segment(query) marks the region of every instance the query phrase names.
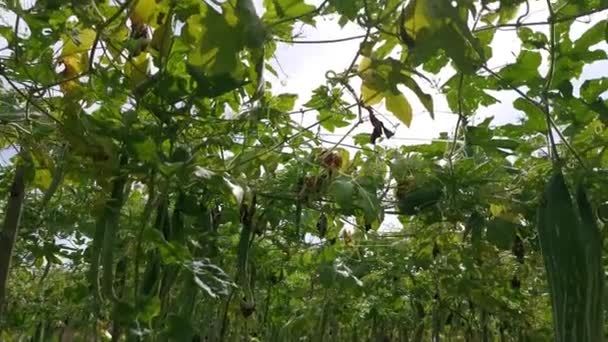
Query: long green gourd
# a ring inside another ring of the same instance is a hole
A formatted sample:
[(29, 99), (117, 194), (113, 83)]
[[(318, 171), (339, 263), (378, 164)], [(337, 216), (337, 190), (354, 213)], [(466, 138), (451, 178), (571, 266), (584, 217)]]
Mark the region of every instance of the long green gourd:
[(600, 235), (588, 201), (583, 189), (579, 187), (577, 199), (578, 210), (574, 205), (563, 175), (560, 171), (555, 171), (546, 187), (538, 212), (538, 233), (547, 275), (553, 311), (555, 342), (602, 342), (603, 319), (602, 306), (603, 278)]

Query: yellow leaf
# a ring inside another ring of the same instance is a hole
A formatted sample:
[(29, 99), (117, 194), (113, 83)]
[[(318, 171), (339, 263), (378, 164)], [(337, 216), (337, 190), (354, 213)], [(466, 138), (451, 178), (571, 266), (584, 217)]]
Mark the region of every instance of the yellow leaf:
[(133, 8), (130, 18), (134, 25), (150, 24), (154, 19), (158, 6), (155, 0), (137, 0), (137, 2)]
[(358, 71), (359, 73), (363, 73), (369, 70), (371, 65), (371, 59), (366, 57), (363, 57), (360, 62), (358, 67)]
[(492, 215), (496, 217), (501, 215), (504, 211), (505, 213), (505, 209), (503, 205), (495, 204), (491, 204), (490, 207), (490, 211)]
[(496, 204), (491, 204), (490, 207), (490, 211), (493, 216), (496, 217), (500, 218), (506, 221), (513, 222), (511, 223), (519, 224), (523, 218), (520, 214), (514, 212), (509, 210), (502, 205)]
[(383, 96), (382, 92), (370, 86), (364, 82), (361, 87), (361, 95), (363, 102), (367, 105), (373, 105), (377, 104), (382, 101)]
[(80, 54), (72, 54), (61, 59), (65, 67), (64, 74), (65, 78), (70, 78), (75, 76), (79, 74), (83, 71), (83, 66), (82, 59)]
[(410, 126), (412, 119), (412, 109), (409, 103), (403, 94), (399, 93), (395, 94), (390, 92), (385, 93), (386, 104), (386, 108), (390, 111), (402, 122), (408, 127)]
[(87, 55), (83, 53), (76, 53), (68, 56), (63, 57), (61, 61), (66, 69), (61, 73), (62, 77), (67, 80), (60, 83), (60, 87), (62, 91), (65, 95), (70, 95), (77, 94), (81, 88), (80, 82), (76, 79), (70, 79), (82, 73), (86, 64)]
[(75, 94), (80, 91), (81, 87), (81, 85), (78, 81), (74, 80), (70, 80), (70, 81), (61, 82), (60, 87), (62, 91), (65, 95), (71, 95)]
[(420, 1), (414, 0), (407, 5), (406, 12), (405, 31), (414, 39), (416, 39), (419, 32), (430, 29), (432, 25), (432, 21), (430, 20), (433, 16), (434, 11), (433, 4), (430, 3), (433, 1), (424, 0)]
[(374, 105), (380, 103), (384, 96), (383, 94), (386, 88), (386, 81), (378, 72), (375, 68), (372, 68), (372, 60), (366, 57), (363, 57), (358, 67), (359, 76), (362, 80), (361, 91), (361, 98), (366, 105)]
[(34, 182), (33, 184), (36, 188), (44, 190), (48, 189), (52, 180), (51, 172), (47, 169), (37, 169), (35, 172)]
[(64, 36), (63, 41), (63, 46), (61, 56), (63, 57), (84, 52), (88, 52), (91, 48), (96, 37), (96, 32), (91, 29), (87, 29), (79, 30), (75, 29), (70, 35)]
[(350, 154), (348, 151), (348, 150), (340, 148), (341, 149), (337, 149), (336, 151), (340, 156), (342, 160), (341, 168), (341, 171), (346, 171), (349, 167), (350, 158)]
[(126, 75), (130, 77), (131, 84), (136, 86), (142, 82), (147, 78), (149, 70), (149, 64), (148, 53), (141, 53), (132, 59), (125, 67), (125, 71)]

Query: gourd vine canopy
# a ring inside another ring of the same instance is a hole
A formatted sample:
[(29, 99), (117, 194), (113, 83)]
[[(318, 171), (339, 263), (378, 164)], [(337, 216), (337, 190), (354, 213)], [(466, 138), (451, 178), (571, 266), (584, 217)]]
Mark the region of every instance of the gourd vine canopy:
[(604, 321), (604, 227), (608, 217), (608, 54), (608, 0), (95, 0), (87, 1), (25, 0), (0, 2), (0, 328), (0, 340), (117, 341), (434, 341), (445, 340), (490, 341), (602, 341), (607, 327)]

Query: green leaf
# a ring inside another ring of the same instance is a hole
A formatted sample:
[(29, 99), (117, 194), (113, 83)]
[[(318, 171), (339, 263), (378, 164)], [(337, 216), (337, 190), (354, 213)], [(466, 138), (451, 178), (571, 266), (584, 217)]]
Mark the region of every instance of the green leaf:
[(495, 86), (495, 80), (477, 75), (471, 75), (463, 76), (462, 83), (462, 88), (460, 82), (461, 75), (455, 75), (445, 84), (444, 89), (447, 93), (447, 98), (450, 109), (456, 113), (461, 109), (464, 114), (475, 113), (480, 106), (489, 106), (498, 102), (499, 100), (485, 91)]
[(191, 322), (190, 317), (179, 316), (171, 313), (165, 321), (166, 327), (166, 340), (177, 341), (189, 341), (193, 339), (194, 332), (195, 332)]
[(539, 49), (543, 48), (549, 44), (548, 39), (546, 35), (542, 32), (534, 31), (528, 27), (522, 27), (518, 29), (517, 33), (522, 42), (524, 47), (528, 49)]
[(159, 297), (153, 296), (146, 299), (145, 303), (141, 307), (141, 309), (137, 316), (141, 320), (145, 322), (149, 322), (160, 314), (160, 309), (161, 303)]
[(419, 99), (422, 104), (429, 113), (433, 120), (435, 116), (433, 103), (433, 99), (431, 95), (424, 93), (417, 83), (410, 77), (403, 77), (401, 80), (404, 85), (414, 92)]
[(598, 22), (592, 27), (586, 30), (580, 38), (574, 42), (573, 48), (570, 54), (585, 54), (589, 52), (589, 48), (594, 45), (600, 43), (604, 38), (606, 30), (607, 24), (607, 20), (603, 20)]
[(522, 98), (517, 98), (513, 103), (514, 108), (523, 111), (527, 117), (524, 123), (524, 127), (534, 132), (546, 132), (546, 123), (544, 113), (537, 106)]
[(527, 50), (522, 50), (515, 63), (503, 68), (499, 73), (506, 82), (513, 86), (519, 86), (526, 85), (529, 87), (533, 87), (542, 83), (542, 79), (539, 73), (538, 69), (541, 64), (541, 54), (538, 52)]
[[(116, 304), (116, 313), (117, 313), (115, 317), (117, 321), (123, 324), (128, 324), (132, 322), (137, 315), (135, 309), (132, 304), (127, 303), (119, 300)], [(147, 306), (145, 306), (142, 310), (146, 310)]]
[(365, 190), (365, 189), (361, 187), (357, 189), (357, 195), (355, 201), (356, 205), (363, 210), (364, 216), (366, 223), (372, 223), (376, 221), (380, 218), (381, 213), (381, 209), (380, 202), (376, 195)]
[(165, 264), (181, 264), (186, 261), (192, 259), (190, 252), (183, 244), (167, 242), (164, 237), (160, 231), (156, 229), (152, 229), (147, 232), (149, 238), (154, 242), (161, 256), (162, 260)]
[(345, 179), (337, 179), (331, 184), (330, 189), (330, 194), (335, 201), (343, 208), (347, 209), (352, 207), (353, 203), (354, 187), (353, 183)]
[[(196, 66), (188, 64), (186, 68), (188, 72), (196, 82), (196, 92), (201, 96), (210, 98), (219, 96), (239, 88), (248, 83), (244, 81), (239, 77), (234, 77), (233, 74), (238, 74), (237, 72), (231, 73), (224, 73), (212, 75), (206, 75), (204, 67)], [(165, 91), (171, 90), (170, 88)]]
[(158, 159), (156, 143), (149, 137), (142, 142), (134, 143), (134, 147), (137, 158), (141, 161), (151, 163), (155, 163)]
[(408, 176), (412, 175), (415, 170), (416, 166), (416, 159), (409, 159), (402, 157), (404, 156), (398, 155), (389, 165), (392, 175), (397, 182), (402, 182), (407, 180)]
[(370, 134), (368, 133), (360, 133), (353, 136), (353, 140), (355, 144), (360, 146), (364, 146), (370, 143)]
[(486, 146), (505, 149), (514, 150), (520, 145), (520, 143), (512, 139), (498, 138), (494, 138), (486, 142)]
[(386, 94), (385, 92), (386, 108), (390, 111), (403, 123), (408, 127), (411, 125), (412, 117), (413, 116), (412, 109), (409, 103), (403, 94), (400, 93), (396, 94), (390, 93)]
[(326, 262), (319, 265), (319, 269), (318, 272), (319, 276), (319, 280), (321, 284), (324, 288), (331, 288), (334, 284), (335, 279), (336, 277), (336, 273), (332, 264)]
[(272, 104), (273, 108), (281, 112), (287, 112), (293, 110), (296, 101), (299, 95), (295, 94), (281, 94), (274, 98), (273, 97), (273, 102)]
[(307, 4), (302, 0), (264, 0), (264, 4), (265, 12), (263, 18), (263, 22), (271, 25), (278, 21), (285, 20), (289, 18), (298, 18), (306, 22), (310, 23), (314, 22), (310, 18), (306, 18), (306, 14), (313, 13), (316, 7), (312, 5)]
[(240, 27), (243, 32), (244, 44), (251, 49), (259, 49), (263, 47), (264, 42), (266, 39), (266, 32), (261, 19), (258, 17), (252, 0), (237, 0), (237, 14), (239, 18)]
[(468, 14), (468, 4), (464, 2), (456, 2), (457, 6), (453, 6), (453, 2), (447, 1), (431, 1), (413, 0), (406, 6), (404, 29), (405, 33), (413, 43), (410, 50), (412, 61), (417, 64), (423, 63), (436, 55), (441, 48), (454, 62), (459, 70), (470, 74), (477, 69), (485, 59), (484, 52), (478, 40), (472, 34), (467, 24)]
[(360, 9), (363, 8), (363, 4), (361, 0), (330, 0), (330, 4), (334, 6), (337, 12), (349, 20), (354, 21)]
[(482, 291), (483, 290), (473, 289), (470, 293), (471, 298), (474, 302), (476, 304), (488, 311), (493, 311), (504, 310), (504, 305), (492, 296)]
[(488, 223), (486, 235), (487, 240), (493, 244), (500, 249), (505, 250), (510, 249), (513, 244), (515, 237), (515, 225), (509, 221), (499, 218), (495, 218)]
[(353, 119), (355, 116), (347, 116), (342, 113), (337, 113), (332, 110), (319, 110), (318, 120), (321, 126), (330, 132), (334, 132), (336, 128), (346, 127), (350, 125), (349, 119)]
[(440, 72), (449, 62), (448, 58), (443, 51), (439, 51), (438, 54), (430, 58), (424, 62), (423, 66), (423, 70), (429, 72), (436, 74)]
[(213, 75), (222, 74), (230, 74), (235, 72), (239, 61), (238, 54), (244, 47), (243, 37), (240, 23), (233, 7), (228, 3), (222, 7), (223, 14), (219, 13), (209, 6), (203, 6), (202, 14), (193, 15), (188, 18), (182, 32), (182, 36), (190, 43), (191, 49), (188, 55), (188, 62), (194, 66), (203, 68), (205, 72)]
[(158, 168), (161, 173), (162, 174), (166, 176), (170, 176), (174, 175), (183, 168), (185, 164), (182, 162), (163, 162), (158, 165)]
[(594, 102), (604, 93), (608, 90), (608, 78), (601, 78), (599, 79), (586, 80), (581, 87), (580, 92), (581, 96), (586, 102), (590, 103)]
[(508, 22), (514, 18), (517, 14), (520, 7), (522, 1), (518, 2), (514, 1), (507, 1), (505, 2), (500, 2), (499, 16), (499, 22), (500, 24), (504, 24)]
[[(433, 119), (434, 116), (433, 100), (431, 96), (425, 93), (411, 76), (414, 72), (402, 62), (392, 58), (388, 58), (383, 60), (369, 59), (363, 60), (360, 69), (366, 66), (371, 70), (361, 70), (363, 77), (370, 81), (368, 75), (371, 74), (377, 79), (381, 77), (382, 81), (377, 83), (384, 85), (386, 84), (394, 93), (398, 92), (397, 85), (402, 84), (409, 88), (419, 99), (422, 104), (430, 114)], [(378, 87), (378, 89), (384, 89), (379, 87)]]
[(74, 29), (70, 35), (66, 35), (63, 40), (63, 46), (61, 56), (63, 57), (72, 55), (78, 53), (88, 52), (92, 46), (96, 36), (96, 32), (91, 29)]

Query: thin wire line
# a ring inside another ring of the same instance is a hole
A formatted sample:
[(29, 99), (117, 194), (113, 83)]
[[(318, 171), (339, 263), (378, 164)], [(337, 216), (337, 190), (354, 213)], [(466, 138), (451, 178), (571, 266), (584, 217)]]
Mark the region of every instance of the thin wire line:
[(308, 40), (290, 39), (274, 38), (275, 41), (283, 43), (292, 44), (327, 44), (345, 42), (364, 38), (367, 35), (364, 34), (360, 35), (333, 39), (321, 40)]
[[(390, 138), (390, 140), (411, 141), (432, 142), (442, 142), (451, 143), (455, 141), (451, 139), (446, 139), (424, 138), (416, 138), (400, 137), (396, 137), (394, 136)], [(328, 133), (321, 133), (320, 136), (331, 137), (340, 137), (344, 136), (342, 134)], [(462, 140), (456, 140), (457, 143), (464, 143), (464, 141)]]

